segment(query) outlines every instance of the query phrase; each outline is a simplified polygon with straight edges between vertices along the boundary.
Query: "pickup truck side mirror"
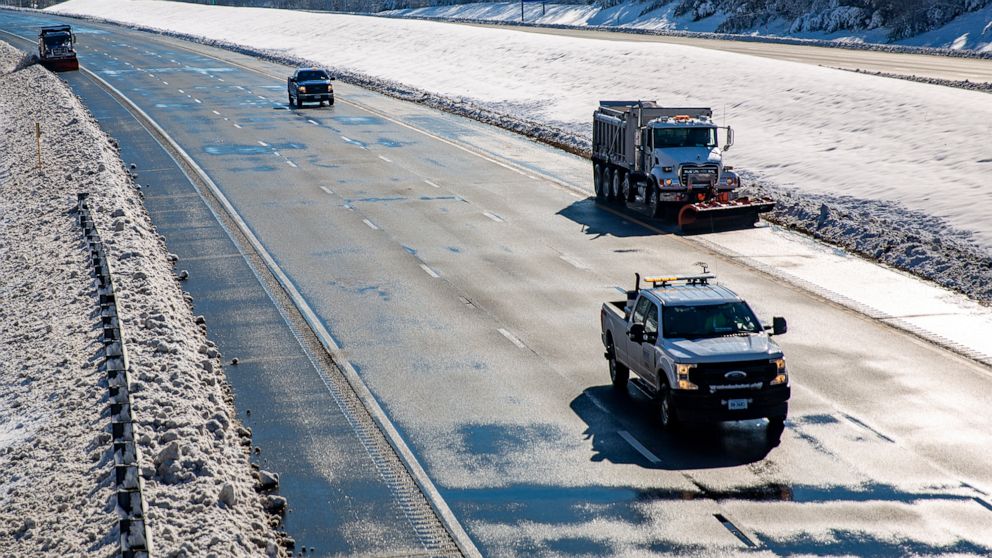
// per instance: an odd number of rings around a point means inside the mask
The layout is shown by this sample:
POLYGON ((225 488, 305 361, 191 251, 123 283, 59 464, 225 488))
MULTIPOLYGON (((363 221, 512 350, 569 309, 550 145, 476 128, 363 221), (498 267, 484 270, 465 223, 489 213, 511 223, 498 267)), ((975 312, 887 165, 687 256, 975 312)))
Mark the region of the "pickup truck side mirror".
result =
POLYGON ((630 325, 628 332, 628 336, 630 341, 640 343, 644 341, 645 334, 644 333, 644 325, 639 323, 635 323, 630 325))
POLYGON ((783 317, 773 317, 772 335, 780 335, 784 334, 788 331, 786 319, 783 317))

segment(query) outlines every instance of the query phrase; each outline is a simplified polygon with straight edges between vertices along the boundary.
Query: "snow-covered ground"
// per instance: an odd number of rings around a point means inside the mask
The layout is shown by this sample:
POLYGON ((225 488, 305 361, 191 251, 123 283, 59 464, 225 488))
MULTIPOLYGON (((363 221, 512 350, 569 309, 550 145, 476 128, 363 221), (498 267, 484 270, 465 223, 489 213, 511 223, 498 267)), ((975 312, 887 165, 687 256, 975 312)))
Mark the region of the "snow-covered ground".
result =
MULTIPOLYGON (((725 21, 727 14, 719 12, 697 21, 686 15, 676 16, 675 11, 680 2, 673 2, 661 7, 650 9, 656 2, 629 1, 605 8, 594 4, 582 5, 549 3, 544 5, 532 2, 524 4, 523 21, 530 24, 548 25, 614 27, 644 30, 701 32, 712 33, 725 21)), ((919 35, 890 43, 887 39, 887 30, 883 28, 863 31, 844 31, 828 32, 790 31, 790 22, 778 20, 770 24, 748 30, 743 34, 845 42, 865 42, 992 52, 992 5, 958 17, 942 27, 919 35)), ((521 21, 521 6, 519 2, 493 2, 413 8, 380 12, 384 15, 461 20, 504 22, 516 23, 521 21)))
POLYGON ((156 556, 247 556, 284 555, 271 517, 264 510, 249 461, 250 433, 238 422, 216 349, 195 322, 165 251, 113 144, 61 80, 36 65, 12 72, 24 55, 0 42, 0 279, 0 493, 0 556, 113 556, 119 545, 106 376, 99 368, 103 349, 96 287, 81 229, 70 211, 80 191, 90 192, 90 209, 106 248, 131 365, 133 413, 150 530, 156 556), (35 122, 42 132, 42 170, 36 170, 35 122))
MULTIPOLYGON (((992 156, 985 139, 992 133, 992 103, 988 94, 889 79, 802 64, 670 44, 594 40, 449 25, 435 22, 249 8, 216 7, 147 0, 70 0, 52 10, 87 15, 238 44, 286 58, 312 60, 351 75, 440 96, 450 109, 465 113, 479 110, 509 115, 535 129, 557 127, 567 132, 580 146, 589 146, 591 113, 599 99, 656 99, 667 105, 714 106, 719 121, 734 125, 737 142, 728 159, 762 183, 786 192, 823 194, 827 199, 847 196, 846 207, 864 200, 893 204, 946 221, 954 228, 972 234, 977 245, 969 261, 984 269, 992 243, 992 222, 986 217, 992 198, 987 182, 992 156)), ((925 232, 933 226, 902 211, 907 226, 925 232)), ((912 241, 889 249, 913 250, 912 241)), ((886 233, 885 218, 875 232, 886 233)))

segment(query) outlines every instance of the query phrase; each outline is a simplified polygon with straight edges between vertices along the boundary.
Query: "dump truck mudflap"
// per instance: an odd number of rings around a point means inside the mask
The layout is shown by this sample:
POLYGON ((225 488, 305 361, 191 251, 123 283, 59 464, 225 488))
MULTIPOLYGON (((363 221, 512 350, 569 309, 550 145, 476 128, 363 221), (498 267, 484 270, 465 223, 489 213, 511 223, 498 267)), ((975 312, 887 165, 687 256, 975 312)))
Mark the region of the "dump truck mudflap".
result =
POLYGON ((766 198, 753 199, 746 197, 742 197, 735 200, 725 201, 714 199, 684 206, 680 211, 678 217, 678 225, 683 232, 706 232, 731 228, 746 227, 754 225, 758 220, 760 214, 771 211, 775 207, 775 202, 766 198))

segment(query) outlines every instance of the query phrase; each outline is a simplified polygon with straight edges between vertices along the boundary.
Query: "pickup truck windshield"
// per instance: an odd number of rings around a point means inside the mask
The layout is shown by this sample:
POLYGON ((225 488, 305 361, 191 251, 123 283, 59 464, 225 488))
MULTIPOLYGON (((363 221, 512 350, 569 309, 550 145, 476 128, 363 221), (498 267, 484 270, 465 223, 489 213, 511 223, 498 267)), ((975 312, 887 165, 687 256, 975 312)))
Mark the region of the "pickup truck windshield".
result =
POLYGON ((297 81, 307 81, 328 80, 329 78, 325 72, 321 71, 302 71, 297 74, 297 81))
POLYGON ((682 128, 654 128, 654 144, 655 148, 693 147, 707 147, 711 148, 717 146, 717 136, 715 128, 705 127, 686 127, 682 128))
POLYGON ((688 306, 666 306, 662 312, 663 334, 665 338, 685 338, 690 339, 716 337, 731 335, 757 333, 762 331, 759 321, 749 307, 741 302, 729 302, 712 305, 688 306))

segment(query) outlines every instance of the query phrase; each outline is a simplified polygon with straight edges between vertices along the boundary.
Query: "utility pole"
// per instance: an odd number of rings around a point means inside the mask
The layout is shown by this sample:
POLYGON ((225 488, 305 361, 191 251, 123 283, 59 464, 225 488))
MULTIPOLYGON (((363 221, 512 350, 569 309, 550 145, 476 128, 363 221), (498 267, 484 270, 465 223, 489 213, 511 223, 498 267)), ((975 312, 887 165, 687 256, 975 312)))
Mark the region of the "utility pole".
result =
POLYGON ((521 0, 521 5, 520 3, 521 11, 521 23, 525 22, 524 21, 524 0, 521 0))

